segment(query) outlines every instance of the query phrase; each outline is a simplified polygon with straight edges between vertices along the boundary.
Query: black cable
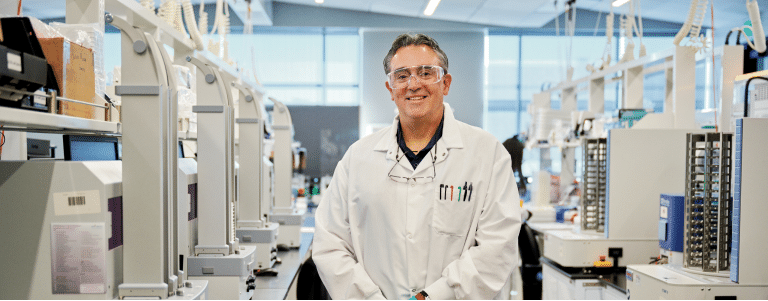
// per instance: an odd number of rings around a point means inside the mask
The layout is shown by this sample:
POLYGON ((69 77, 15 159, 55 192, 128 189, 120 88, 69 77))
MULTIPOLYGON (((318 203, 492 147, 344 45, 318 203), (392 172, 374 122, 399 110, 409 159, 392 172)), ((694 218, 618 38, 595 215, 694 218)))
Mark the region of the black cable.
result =
POLYGON ((744 113, 743 117, 748 117, 748 100, 749 90, 748 90, 750 82, 754 79, 761 79, 767 81, 768 81, 768 78, 764 77, 753 77, 749 79, 748 79, 745 85, 744 104, 744 113))
POLYGON ((737 33, 736 45, 740 45, 740 38, 742 34, 741 33, 740 31, 738 35, 737 33))
POLYGON ((730 30, 726 36, 725 41, 725 45, 729 45, 729 39, 731 35, 734 30, 739 30, 737 29, 732 29, 731 32, 730 30))

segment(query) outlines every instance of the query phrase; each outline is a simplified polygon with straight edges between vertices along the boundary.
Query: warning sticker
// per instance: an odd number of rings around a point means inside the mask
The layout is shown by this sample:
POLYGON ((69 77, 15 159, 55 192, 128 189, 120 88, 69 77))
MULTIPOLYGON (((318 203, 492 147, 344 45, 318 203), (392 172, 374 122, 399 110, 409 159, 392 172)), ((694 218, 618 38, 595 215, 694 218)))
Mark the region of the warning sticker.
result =
POLYGON ((51 225, 51 260, 52 294, 106 294, 106 250, 107 244, 104 223, 60 223, 51 225))

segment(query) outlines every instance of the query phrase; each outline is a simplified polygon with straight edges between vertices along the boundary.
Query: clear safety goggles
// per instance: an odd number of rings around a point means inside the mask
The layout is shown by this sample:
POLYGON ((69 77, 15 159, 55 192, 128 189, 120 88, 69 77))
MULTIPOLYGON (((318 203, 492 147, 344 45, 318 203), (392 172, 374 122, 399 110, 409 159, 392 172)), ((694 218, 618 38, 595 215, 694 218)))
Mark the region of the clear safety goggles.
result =
POLYGON ((436 160, 436 146, 433 146, 431 151, 429 153, 432 158, 432 167, 433 172, 432 176, 416 177, 408 177, 393 175, 392 172, 402 158, 406 156, 404 152, 402 156, 399 156, 400 149, 398 146, 398 152, 396 155, 396 162, 388 173, 388 177, 392 180, 399 183, 406 183, 411 180, 416 184, 424 184, 432 182, 436 176, 435 164, 436 160))
POLYGON ((387 74, 390 86, 395 89, 400 89, 408 86, 412 78, 414 78, 419 82, 426 85, 437 83, 443 78, 445 72, 443 68, 439 66, 425 65, 420 66, 404 67, 393 71, 387 74))

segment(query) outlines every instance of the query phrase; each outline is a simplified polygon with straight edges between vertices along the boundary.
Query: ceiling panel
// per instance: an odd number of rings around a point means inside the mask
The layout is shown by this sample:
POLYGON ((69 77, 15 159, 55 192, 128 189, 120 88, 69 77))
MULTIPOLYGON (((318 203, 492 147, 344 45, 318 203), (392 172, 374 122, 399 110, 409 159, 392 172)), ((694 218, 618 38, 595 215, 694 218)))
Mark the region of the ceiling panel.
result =
POLYGON ((425 0, 392 0, 388 1, 374 0, 367 0, 371 3, 370 10, 372 12, 397 15, 415 17, 423 17, 423 11, 429 1, 425 0))
POLYGON ((351 10, 368 11, 370 6, 370 1, 346 0, 325 0, 323 4, 319 4, 312 0, 281 0, 280 2, 290 3, 295 4, 326 7, 342 9, 351 10))
MULTIPOLYGON (((539 27, 549 22, 557 15, 563 12, 565 0, 442 0, 434 15, 430 17, 422 15, 428 0, 324 0, 324 4, 318 4, 313 0, 272 0, 278 2, 351 10, 389 14, 413 17, 502 26, 525 27, 539 27)), ((685 22, 690 6, 690 0, 632 0, 640 1, 642 17, 678 23, 685 22)), ((716 28, 730 28, 741 25, 749 19, 743 0, 711 0, 716 10, 716 28)), ((43 19, 50 18, 63 17, 66 0, 23 0, 23 14, 43 19)), ((577 0, 576 6, 583 9, 598 10, 606 13, 611 10, 611 0, 577 0)), ((0 0, 1 12, 14 12, 17 0, 0 0)), ((768 0, 759 0, 764 15, 768 13, 768 0)), ((216 0, 191 0, 195 4, 202 2, 215 4, 216 0)), ((614 9, 616 14, 625 13, 626 6, 614 9)), ((154 0, 158 5, 164 0, 154 0)), ((709 21, 704 24, 709 27, 709 21)))
POLYGON ((484 10, 503 11, 517 11, 523 13, 534 10, 544 5, 551 5, 552 1, 550 0, 540 0, 520 1, 498 0, 489 0, 484 3, 483 8, 484 10))
POLYGON ((439 19, 450 20, 454 21, 467 22, 475 12, 482 8, 485 1, 479 0, 466 1, 458 0, 442 0, 432 17, 439 19))
POLYGON ((506 11, 482 10, 473 16, 470 22, 484 24, 491 24, 499 26, 514 27, 527 27, 528 22, 529 13, 522 13, 506 11))

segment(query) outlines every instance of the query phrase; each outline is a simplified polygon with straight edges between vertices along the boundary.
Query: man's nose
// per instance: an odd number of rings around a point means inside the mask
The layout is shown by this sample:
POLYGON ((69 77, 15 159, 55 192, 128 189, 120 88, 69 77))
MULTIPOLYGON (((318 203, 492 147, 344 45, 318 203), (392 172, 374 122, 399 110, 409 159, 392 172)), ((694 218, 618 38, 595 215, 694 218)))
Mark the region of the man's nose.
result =
POLYGON ((419 78, 415 75, 411 75, 407 83, 407 88, 410 90, 416 90, 422 87, 424 85, 423 84, 419 78))

